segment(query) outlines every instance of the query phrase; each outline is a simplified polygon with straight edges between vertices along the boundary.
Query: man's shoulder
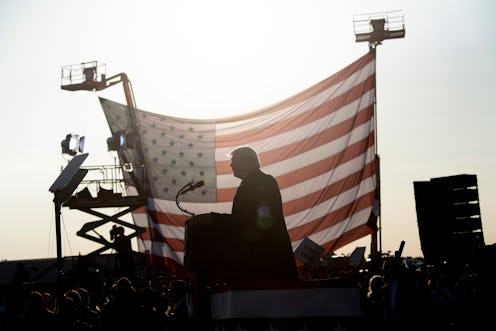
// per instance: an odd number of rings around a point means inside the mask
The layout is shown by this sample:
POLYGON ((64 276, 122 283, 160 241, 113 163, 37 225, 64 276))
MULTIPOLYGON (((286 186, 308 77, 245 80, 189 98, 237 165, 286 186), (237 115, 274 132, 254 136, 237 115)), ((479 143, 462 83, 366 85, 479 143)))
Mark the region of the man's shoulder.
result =
POLYGON ((244 179, 241 186, 246 190, 255 190, 263 192, 270 191, 278 190, 278 184, 275 178, 271 175, 258 170, 251 173, 244 179))
POLYGON ((246 182, 257 181, 274 182, 276 181, 274 177, 270 174, 266 173, 259 169, 256 169, 249 173, 249 175, 245 178, 246 180, 246 182))

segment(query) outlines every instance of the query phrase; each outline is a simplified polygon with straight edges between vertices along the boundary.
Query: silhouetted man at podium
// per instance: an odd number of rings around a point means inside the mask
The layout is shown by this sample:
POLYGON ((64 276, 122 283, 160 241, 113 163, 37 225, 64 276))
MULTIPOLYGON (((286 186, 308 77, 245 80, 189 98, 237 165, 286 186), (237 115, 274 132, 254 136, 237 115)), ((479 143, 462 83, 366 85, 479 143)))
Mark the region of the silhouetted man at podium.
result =
POLYGON ((260 169, 260 164, 257 153, 251 147, 240 147, 231 152, 231 166, 234 176, 242 180, 234 197, 231 215, 210 213, 206 218, 201 215, 194 216, 187 224, 186 240, 191 246, 185 259, 192 271, 192 284, 193 312, 200 327, 210 319, 210 298, 208 294, 207 284, 217 281, 223 282, 288 281, 298 280, 296 263, 283 213, 281 196, 278 184, 273 176, 263 173, 260 169), (220 248, 219 256, 214 256, 213 260, 204 255, 205 251, 213 252, 209 245, 220 248), (222 226, 215 228, 215 232, 208 228, 216 224, 222 226), (206 258, 208 263, 203 263, 206 258), (208 231, 209 235, 205 236, 208 231))
POLYGON ((246 281, 283 280, 294 280, 298 278, 295 260, 283 213, 282 202, 279 187, 274 177, 261 171, 258 155, 251 147, 240 147, 231 152, 231 166, 234 176, 242 180, 234 197, 232 209, 232 222, 236 223, 237 253, 239 257, 238 270, 246 281))

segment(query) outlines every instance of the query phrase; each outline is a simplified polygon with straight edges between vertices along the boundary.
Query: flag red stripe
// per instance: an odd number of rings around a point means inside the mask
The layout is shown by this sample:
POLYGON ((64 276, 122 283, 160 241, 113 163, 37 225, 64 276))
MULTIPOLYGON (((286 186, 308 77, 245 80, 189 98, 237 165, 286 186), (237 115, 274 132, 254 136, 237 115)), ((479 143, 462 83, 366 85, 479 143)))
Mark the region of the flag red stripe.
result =
POLYGON ((333 155, 307 166, 303 167, 291 172, 277 177, 277 181, 281 189, 283 189, 310 179, 316 176, 326 173, 347 162, 361 155, 371 145, 371 139, 374 139, 374 134, 372 131, 369 137, 365 138, 350 146, 341 153, 333 155))
POLYGON ((362 196, 350 203, 324 216, 302 225, 289 230, 288 231, 292 241, 296 241, 311 235, 316 232, 320 231, 337 224, 348 218, 355 213, 371 206, 371 201, 373 201, 375 197, 375 192, 371 192, 362 196))
POLYGON ((140 207, 134 210, 133 213, 134 214, 146 214, 147 212, 146 207, 144 206, 142 207, 140 207))
POLYGON ((315 95, 340 82, 362 69, 374 60, 375 56, 373 52, 369 52, 346 67, 318 83, 295 95, 269 106, 253 112, 242 115, 221 119, 217 119, 218 123, 229 122, 259 115, 272 112, 272 111, 281 110, 304 101, 313 95, 315 95))
MULTIPOLYGON (((350 146, 341 153, 333 155, 309 165, 283 175, 277 176, 276 179, 281 189, 289 187, 330 171, 336 167, 347 162, 360 155, 370 146, 373 145, 374 133, 372 131, 368 137, 350 146)), ((232 200, 237 189, 233 187, 234 188, 218 189, 217 198, 219 202, 227 202, 232 200)))
POLYGON ((359 112, 356 117, 348 119, 335 126, 329 128, 324 131, 297 142, 268 151, 260 153, 260 160, 263 165, 269 165, 289 158, 323 145, 344 136, 355 128, 368 122, 373 114, 373 106, 370 106, 359 112))
MULTIPOLYGON (((297 241, 311 235, 316 232, 323 230, 331 226, 335 225, 351 216, 354 213, 360 210, 370 207, 370 201, 374 199, 375 195, 373 191, 367 194, 350 203, 322 217, 316 219, 303 225, 288 230, 292 241, 297 241)), ((166 242, 173 250, 182 252, 184 249, 184 240, 175 238, 164 238, 163 236, 155 234, 154 242, 166 242)), ((140 237, 144 240, 151 240, 151 235, 148 228, 147 231, 140 237)), ((370 227, 368 231, 372 231, 370 227)))
MULTIPOLYGON (((179 238, 167 237, 162 236, 159 232, 160 231, 153 230, 154 232, 154 236, 153 241, 167 243, 167 245, 171 247, 174 251, 183 251, 184 249, 184 240, 179 238)), ((152 237, 152 235, 150 229, 151 228, 147 228, 146 232, 141 235, 141 239, 144 240, 151 241, 152 237)))
POLYGON ((303 113, 295 117, 287 118, 285 120, 274 123, 271 123, 270 127, 260 127, 245 131, 236 133, 216 136, 216 141, 215 143, 218 148, 232 147, 247 144, 256 140, 260 140, 290 131, 306 124, 314 122, 340 109, 344 106, 360 98, 366 92, 371 90, 374 86, 375 75, 372 75, 363 82, 355 86, 346 93, 328 101, 314 109, 309 109, 303 113))
POLYGON ((154 222, 158 224, 163 224, 175 226, 184 226, 186 220, 191 217, 183 214, 179 214, 165 213, 155 210, 149 210, 148 212, 154 222))
POLYGON ((150 264, 156 270, 163 270, 163 271, 167 270, 167 273, 178 275, 176 276, 184 275, 184 277, 189 277, 189 273, 185 270, 184 266, 178 263, 171 258, 158 255, 151 255, 150 264))
POLYGON ((324 249, 325 252, 331 252, 344 246, 348 244, 364 237, 374 232, 374 230, 370 228, 367 224, 364 224, 354 228, 353 229, 342 234, 335 239, 328 242, 322 243, 320 244, 324 249))
POLYGON ((339 194, 356 186, 365 178, 369 178, 375 174, 375 160, 366 166, 365 168, 338 181, 328 186, 324 189, 313 192, 312 193, 291 201, 285 202, 283 206, 284 215, 287 216, 303 211, 316 205, 339 195, 339 194))
MULTIPOLYGON (((368 122, 373 114, 373 104, 361 110, 355 117, 346 120, 321 132, 296 142, 265 152, 258 153, 261 162, 264 166, 284 160, 315 148, 330 142, 349 133, 354 128, 368 122)), ((230 160, 226 160, 224 161, 217 161, 216 164, 217 174, 221 175, 233 173, 230 167, 230 160)))

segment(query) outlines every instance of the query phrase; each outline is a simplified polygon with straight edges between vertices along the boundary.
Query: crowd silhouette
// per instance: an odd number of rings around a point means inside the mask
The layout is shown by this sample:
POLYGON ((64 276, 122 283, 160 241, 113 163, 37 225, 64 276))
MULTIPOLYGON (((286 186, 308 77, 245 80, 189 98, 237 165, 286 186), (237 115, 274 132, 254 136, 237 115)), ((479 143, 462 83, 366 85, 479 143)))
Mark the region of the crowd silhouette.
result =
POLYGON ((189 292, 189 284, 184 280, 172 280, 168 285, 153 286, 149 284, 143 285, 143 281, 137 279, 133 282, 129 277, 123 276, 114 281, 103 293, 97 293, 82 287, 76 287, 66 290, 61 295, 56 295, 52 289, 34 289, 32 284, 25 287, 24 291, 15 293, 17 300, 20 304, 8 306, 7 319, 2 327, 6 330, 33 330, 37 329, 58 331, 83 330, 130 330, 137 329, 163 331, 192 330, 192 318, 189 314, 186 300, 189 292))
POLYGON ((493 283, 494 266, 475 274, 451 276, 442 266, 417 265, 413 267, 408 265, 403 258, 390 257, 384 259, 379 270, 353 269, 339 275, 353 279, 361 293, 362 317, 351 322, 324 318, 317 321, 284 323, 280 320, 261 323, 226 321, 220 321, 207 325, 199 325, 191 313, 191 287, 189 278, 171 277, 153 281, 144 278, 122 276, 106 282, 106 286, 92 287, 72 286, 61 291, 58 287, 48 288, 29 282, 20 266, 18 275, 14 277, 7 307, 6 318, 2 323, 2 330, 101 330, 130 330, 134 329, 160 331, 199 330, 233 330, 241 328, 247 330, 264 330, 268 328, 283 330, 333 330, 339 328, 346 330, 415 330, 426 328, 437 330, 456 330, 475 329, 482 330, 490 323, 491 311, 496 294, 496 287, 493 283), (16 277, 22 277, 23 282, 16 277))

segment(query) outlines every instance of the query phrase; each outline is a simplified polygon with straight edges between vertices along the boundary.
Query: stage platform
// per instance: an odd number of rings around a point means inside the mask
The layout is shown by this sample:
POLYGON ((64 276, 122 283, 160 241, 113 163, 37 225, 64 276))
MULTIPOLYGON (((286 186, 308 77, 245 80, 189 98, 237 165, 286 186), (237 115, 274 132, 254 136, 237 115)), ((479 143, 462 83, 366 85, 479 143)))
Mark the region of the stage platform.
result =
POLYGON ((236 330, 251 329, 254 322, 258 323, 258 330, 319 330, 323 329, 332 330, 336 328, 343 330, 360 330, 362 326, 362 312, 359 287, 351 280, 332 279, 328 280, 281 282, 264 282, 225 284, 213 286, 210 291, 210 306, 211 318, 217 329, 224 330, 236 330))

